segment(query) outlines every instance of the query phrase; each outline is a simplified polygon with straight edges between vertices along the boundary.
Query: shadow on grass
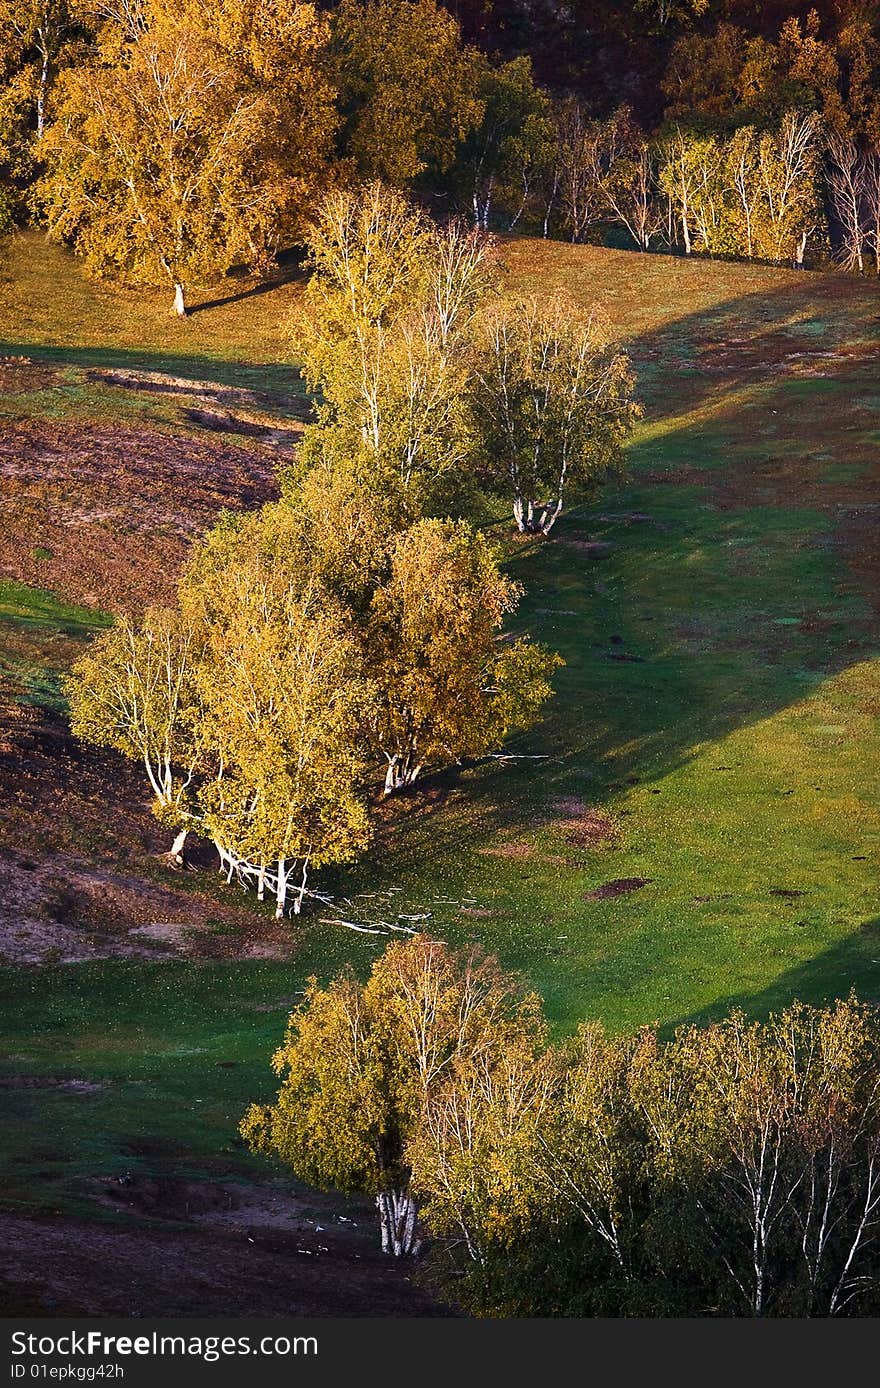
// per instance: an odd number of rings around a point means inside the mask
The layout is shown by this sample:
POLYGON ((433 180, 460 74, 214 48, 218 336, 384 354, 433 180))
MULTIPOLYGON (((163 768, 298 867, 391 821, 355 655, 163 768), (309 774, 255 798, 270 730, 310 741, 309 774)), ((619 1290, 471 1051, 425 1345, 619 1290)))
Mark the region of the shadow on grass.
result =
POLYGON ((703 1024, 721 1019, 735 1009, 742 1010, 750 1017, 760 1020, 789 1006, 793 1000, 806 1001, 816 1005, 828 1003, 848 995, 858 979, 857 993, 861 1000, 880 1005, 880 919, 876 918, 864 923, 859 930, 807 961, 781 973, 765 988, 759 991, 735 993, 719 998, 708 1007, 663 1027, 663 1035, 671 1035, 678 1025, 703 1024))
POLYGON ((227 295, 199 302, 195 302, 188 306, 189 317, 271 293, 289 284, 304 281, 306 277, 303 254, 298 252, 291 252, 283 257, 283 263, 276 272, 264 279, 227 295))
POLYGON ((0 357, 24 356, 35 362, 48 364, 61 369, 139 371, 163 373, 191 383, 208 382, 226 387, 250 389, 260 399, 279 408, 294 407, 299 416, 308 410, 308 395, 296 367, 290 362, 256 363, 204 355, 94 346, 49 345, 36 347, 28 343, 0 341, 0 357))
MULTIPOLYGON (((634 359, 658 362, 649 388, 676 407, 650 409, 646 423, 661 430, 635 439, 628 485, 605 492, 583 517, 563 517, 549 543, 523 545, 512 554, 511 569, 527 588, 516 625, 562 653, 567 664, 553 679, 558 693, 537 728, 508 742, 510 753, 547 759, 455 769, 427 778, 420 794, 404 800, 370 857, 387 872, 416 871, 420 861, 454 857, 498 830, 525 835, 552 814, 554 798, 577 795, 599 807, 630 786, 658 781, 706 746, 806 699, 825 681, 880 652, 880 627, 870 575, 852 568, 844 532, 849 517, 877 505, 876 430, 880 400, 869 353, 848 351, 861 335, 878 338, 877 299, 870 288, 857 295, 848 281, 842 302, 839 279, 805 278, 771 296, 751 295, 687 317, 631 343, 634 359), (691 356, 699 343, 714 371, 676 383, 676 355, 691 356), (838 460, 863 459, 845 483, 834 471, 838 460), (797 374, 812 343, 819 377, 797 374), (714 406, 707 416, 671 418, 711 399, 714 406), (609 542, 602 559, 584 543, 589 539, 609 542)), ((365 880, 359 871, 347 879, 355 890, 365 880)))

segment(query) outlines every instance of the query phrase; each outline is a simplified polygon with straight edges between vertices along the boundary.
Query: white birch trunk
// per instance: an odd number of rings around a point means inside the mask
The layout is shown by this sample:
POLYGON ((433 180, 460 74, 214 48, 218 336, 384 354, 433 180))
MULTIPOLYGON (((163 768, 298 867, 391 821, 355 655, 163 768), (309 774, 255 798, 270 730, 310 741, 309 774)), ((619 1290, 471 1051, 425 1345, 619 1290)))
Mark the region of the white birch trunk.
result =
POLYGON ((383 1252, 393 1257, 414 1256, 421 1250, 422 1241, 417 1232, 417 1208, 414 1200, 406 1190, 392 1189, 378 1194, 376 1200, 379 1217, 383 1252))
POLYGON ((283 859, 279 859, 276 892, 276 902, 275 919, 280 920, 284 918, 286 905, 287 881, 286 861, 283 859))
POLYGON ((187 314, 183 284, 178 282, 174 287, 174 311, 178 317, 185 317, 187 314))
POLYGON ((188 834, 188 830, 182 828, 175 837, 168 855, 171 861, 177 865, 184 866, 184 853, 185 845, 188 834))
POLYGON ((301 914, 303 900, 305 895, 308 872, 308 859, 304 859, 302 866, 302 870, 301 881, 294 899, 293 910, 295 915, 301 914))

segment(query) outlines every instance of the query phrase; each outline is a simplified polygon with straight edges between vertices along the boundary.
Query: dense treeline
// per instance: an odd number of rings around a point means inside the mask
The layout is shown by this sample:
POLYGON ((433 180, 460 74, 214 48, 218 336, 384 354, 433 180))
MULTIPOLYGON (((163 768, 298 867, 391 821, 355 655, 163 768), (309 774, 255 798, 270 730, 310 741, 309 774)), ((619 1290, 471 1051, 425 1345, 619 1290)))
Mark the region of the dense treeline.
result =
POLYGON ((482 1315, 680 1315, 829 1316, 877 1313, 880 1288, 880 1021, 875 1010, 852 999, 820 1008, 796 1004, 761 1024, 736 1013, 709 1027, 683 1026, 665 1043, 652 1028, 619 1038, 588 1022, 569 1040, 550 1046, 539 1001, 493 959, 473 950, 458 956, 443 943, 422 937, 389 946, 364 986, 348 973, 322 988, 313 979, 273 1061, 281 1083, 275 1103, 249 1109, 241 1130, 254 1149, 278 1156, 314 1185, 375 1195, 385 1250, 396 1255, 417 1252, 426 1233, 433 1239, 430 1266, 445 1292, 471 1312, 482 1315))
POLYGON ((581 242, 615 224, 630 244, 805 264, 832 254, 850 269, 880 268, 880 38, 873 8, 854 4, 800 13, 705 0, 606 0, 586 22, 573 9, 465 6, 452 13, 432 0, 343 0, 327 9, 294 0, 206 0, 0 0, 0 221, 34 218, 77 248, 96 272, 173 286, 179 313, 185 308, 185 285, 238 263, 265 270, 280 249, 299 241, 317 193, 374 179, 411 192, 435 213, 467 215, 478 228, 524 228, 581 242))

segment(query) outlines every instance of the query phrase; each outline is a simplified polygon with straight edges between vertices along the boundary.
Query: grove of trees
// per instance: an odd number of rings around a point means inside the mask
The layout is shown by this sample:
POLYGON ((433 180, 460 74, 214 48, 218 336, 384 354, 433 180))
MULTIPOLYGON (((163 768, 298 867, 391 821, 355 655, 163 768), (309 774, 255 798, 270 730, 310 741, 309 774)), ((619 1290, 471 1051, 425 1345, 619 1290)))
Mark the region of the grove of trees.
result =
POLYGON ((423 771, 496 752, 510 732, 533 726, 551 692, 550 677, 562 659, 526 636, 503 631, 523 592, 500 568, 500 550, 467 518, 467 503, 483 489, 511 498, 520 529, 548 533, 570 489, 583 497, 618 461, 635 412, 627 360, 592 318, 581 318, 559 297, 548 310, 500 295, 487 238, 457 222, 438 228, 404 197, 375 183, 327 197, 307 234, 313 271, 299 333, 309 381, 321 393, 317 414, 283 480, 283 498, 250 515, 226 514, 190 553, 174 606, 119 620, 77 662, 67 683, 73 732, 93 744, 113 747, 144 766, 158 819, 176 834, 170 856, 180 864, 190 831, 212 840, 228 877, 275 896, 277 916, 300 911, 312 870, 355 858, 368 843, 376 790, 388 795, 414 785, 423 771))
POLYGON ((852 998, 819 1008, 796 1003, 764 1023, 737 1013, 709 1026, 684 1025, 665 1041, 651 1028, 619 1038, 588 1022, 569 1040, 550 1046, 539 1001, 492 958, 421 937, 389 945, 364 985, 347 972, 323 988, 313 979, 272 1062, 281 1084, 273 1104, 251 1106, 240 1127, 253 1149, 279 1158, 311 1184, 375 1196, 385 1251, 400 1256, 431 1242, 430 1273, 441 1289, 474 1315, 581 1315, 838 1316, 876 1313, 880 1299, 880 1022, 875 1009, 852 998))
POLYGON ((351 548, 312 551, 312 518, 284 500, 252 516, 227 519, 198 546, 182 579, 177 607, 149 610, 138 625, 122 617, 78 661, 68 682, 73 732, 96 745, 112 746, 145 767, 158 819, 176 832, 172 855, 181 862, 188 831, 212 840, 229 877, 275 895, 277 917, 284 916, 292 883, 294 912, 300 911, 310 870, 353 859, 369 842, 371 787, 378 775, 386 794, 414 783, 423 767, 481 755, 497 746, 511 729, 529 727, 551 691, 548 676, 560 658, 523 638, 502 645, 496 640, 504 615, 517 604, 517 586, 501 574, 494 549, 464 522, 423 519, 398 532, 383 532, 384 552, 376 555, 368 593, 347 591, 346 567, 358 565, 351 548))

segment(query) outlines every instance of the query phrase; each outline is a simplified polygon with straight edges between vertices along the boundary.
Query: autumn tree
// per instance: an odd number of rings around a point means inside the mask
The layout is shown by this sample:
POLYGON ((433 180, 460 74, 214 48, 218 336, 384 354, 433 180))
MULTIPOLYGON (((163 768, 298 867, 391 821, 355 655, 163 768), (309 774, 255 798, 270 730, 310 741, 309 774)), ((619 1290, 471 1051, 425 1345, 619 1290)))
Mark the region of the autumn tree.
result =
POLYGON ((875 273, 880 276, 880 145, 876 144, 867 151, 863 178, 864 188, 864 203, 867 244, 873 257, 875 273))
POLYGON ((364 986, 345 973, 324 989, 311 979, 303 1003, 290 1017, 286 1037, 272 1062, 281 1084, 274 1104, 251 1106, 241 1124, 242 1135, 254 1150, 281 1158, 303 1180, 321 1188, 363 1192, 376 1198, 383 1250, 396 1257, 418 1252, 421 1241, 408 1147, 434 1094, 462 1064, 480 1065, 527 1041, 537 1045, 542 1029, 537 1001, 493 959, 474 949, 457 955, 441 942, 420 937, 391 944, 376 962, 364 986))
POLYGON ((659 195, 657 150, 635 123, 629 108, 623 106, 609 120, 607 167, 600 181, 600 190, 610 217, 626 228, 639 250, 647 251, 663 223, 663 206, 659 195))
POLYGON ((738 254, 779 262, 802 264, 810 237, 820 241, 825 229, 819 182, 819 118, 815 113, 803 115, 794 110, 787 112, 777 128, 763 131, 745 125, 725 141, 719 136, 693 133, 677 127, 665 143, 659 181, 668 200, 670 224, 687 254, 694 250, 712 254, 738 254))
POLYGON ((877 1290, 877 1271, 873 1249, 880 1222, 880 1040, 875 1012, 851 999, 822 1009, 796 1004, 764 1024, 748 1022, 741 1012, 710 1028, 683 1027, 669 1046, 659 1048, 632 1077, 632 1098, 646 1119, 658 1198, 675 1194, 677 1201, 663 1228, 668 1237, 676 1227, 687 1234, 669 1253, 687 1259, 685 1239, 705 1293, 732 1314, 833 1316, 847 1313, 877 1290))
POLYGON ((386 492, 389 515, 412 519, 419 515, 437 482, 460 467, 470 450, 464 401, 474 315, 489 276, 492 245, 458 221, 439 229, 401 195, 374 183, 360 190, 328 194, 307 237, 314 272, 308 288, 306 310, 298 325, 298 345, 309 385, 321 391, 317 425, 307 432, 300 455, 307 466, 322 458, 354 473, 369 488, 378 485, 386 492))
POLYGON ((57 116, 41 148, 48 167, 40 192, 51 235, 70 241, 95 272, 173 288, 176 312, 185 313, 185 284, 200 276, 226 270, 237 261, 265 268, 283 233, 291 234, 302 211, 302 200, 323 165, 332 124, 326 84, 317 66, 325 25, 309 5, 294 5, 271 30, 272 53, 266 35, 270 20, 267 0, 250 15, 248 35, 234 33, 234 15, 221 26, 195 5, 142 10, 127 28, 110 21, 105 27, 96 60, 65 72, 58 85, 57 116), (289 130, 300 107, 304 114, 294 141, 289 130))
POLYGON ((482 350, 475 370, 472 403, 479 443, 479 468, 489 488, 512 499, 516 525, 522 533, 549 534, 570 492, 583 493, 622 464, 622 446, 638 412, 632 398, 632 379, 626 354, 610 342, 607 324, 598 312, 584 313, 561 294, 537 297, 495 302, 485 312, 482 324, 482 350))
POLYGON ((44 136, 51 91, 59 71, 79 56, 80 41, 86 36, 88 26, 86 14, 66 0, 0 0, 0 230, 13 213, 22 211, 26 201, 26 192, 39 164, 40 154, 38 147, 44 136))
POLYGON ((170 856, 175 864, 182 865, 187 832, 200 826, 201 818, 197 803, 197 776, 203 762, 196 671, 201 658, 202 636, 194 625, 174 609, 149 609, 139 625, 124 617, 119 618, 75 664, 64 686, 70 703, 72 732, 79 738, 94 745, 112 747, 143 766, 154 798, 153 811, 161 822, 177 830, 170 856))
POLYGON ((499 206, 507 212, 510 226, 516 225, 534 194, 536 178, 551 132, 548 125, 549 101, 534 83, 530 58, 523 56, 496 67, 484 59, 480 61, 477 93, 482 109, 482 117, 460 146, 450 178, 458 194, 460 206, 470 212, 476 227, 488 230, 493 212, 499 206))
POLYGON ((583 243, 589 230, 604 218, 605 204, 601 189, 601 182, 607 168, 605 131, 601 122, 588 116, 579 102, 569 100, 562 103, 557 113, 558 147, 558 198, 562 220, 573 244, 583 243))
POLYGON ((729 240, 730 229, 727 216, 728 188, 724 144, 712 135, 698 136, 677 127, 664 145, 660 179, 661 186, 668 200, 670 226, 675 227, 686 254, 691 254, 694 249, 712 254, 737 249, 729 240))
POLYGON ((872 169, 872 157, 853 140, 838 136, 829 140, 827 149, 826 181, 839 233, 838 258, 846 269, 863 273, 869 238, 868 195, 872 169))
POLYGON ((804 17, 788 16, 778 33, 752 33, 724 18, 710 30, 680 35, 673 46, 661 84, 667 99, 666 117, 696 124, 709 121, 718 134, 745 125, 778 126, 787 111, 820 112, 825 127, 836 137, 874 139, 880 132, 880 99, 878 93, 880 42, 868 18, 853 12, 835 26, 812 9, 804 17))
MULTIPOLYGON (((557 1102, 561 1078, 555 1053, 546 1049, 540 1028, 531 1026, 509 1040, 502 1052, 492 1049, 460 1056, 428 1097, 422 1116, 406 1144, 413 1185, 423 1204, 423 1220, 437 1240, 436 1261, 441 1280, 447 1274, 460 1302, 478 1314, 519 1314, 516 1293, 524 1245, 535 1233, 535 1160, 543 1145, 543 1130, 557 1102)), ((533 1284, 531 1303, 526 1297, 524 1315, 535 1305, 533 1284)))
POLYGON ((343 612, 313 588, 277 590, 271 576, 244 565, 226 574, 226 613, 211 624, 209 657, 199 669, 202 738, 214 753, 212 773, 202 788, 203 825, 227 865, 245 882, 254 882, 261 900, 267 887, 274 889, 277 919, 286 914, 289 884, 294 883, 293 911, 300 913, 310 870, 353 859, 369 840, 370 825, 362 791, 364 760, 358 733, 370 687, 358 677, 358 650, 343 612))
POLYGON ((366 181, 379 180, 398 188, 407 188, 422 175, 447 171, 459 144, 480 120, 482 105, 477 93, 478 71, 474 53, 462 48, 457 21, 433 0, 342 0, 332 15, 333 66, 343 120, 339 146, 343 159, 351 161, 358 178, 366 181))
POLYGON ((428 1227, 448 1240, 439 1268, 466 1308, 482 1315, 663 1315, 833 1316, 872 1313, 880 1291, 875 1249, 880 1217, 880 1029, 876 1010, 851 999, 820 1008, 797 1004, 759 1024, 737 1013, 710 1027, 684 1026, 666 1043, 651 1029, 616 1038, 587 1022, 570 1041, 546 1051, 522 1043, 481 1065, 464 1065, 432 1094, 409 1145, 413 1179, 428 1227))
POLYGON ((730 191, 732 208, 731 215, 737 249, 749 259, 759 253, 762 245, 762 212, 764 192, 761 175, 761 156, 755 127, 745 126, 736 131, 726 146, 725 155, 727 185, 730 191))
POLYGON ((548 676, 562 659, 525 639, 498 644, 503 619, 515 609, 521 590, 500 572, 497 556, 485 538, 464 523, 422 520, 393 540, 389 578, 375 591, 366 641, 378 688, 373 725, 375 741, 387 765, 385 794, 414 782, 425 765, 455 761, 465 756, 479 756, 499 746, 511 730, 528 727, 551 692, 548 676))
POLYGON ((229 877, 275 895, 277 916, 286 914, 289 884, 294 883, 293 910, 299 912, 311 869, 355 857, 370 837, 364 794, 365 763, 363 734, 371 687, 361 672, 361 652, 346 611, 305 565, 295 541, 304 539, 281 505, 243 521, 225 521, 197 547, 183 578, 177 609, 149 611, 139 626, 122 617, 76 665, 68 685, 74 732, 86 741, 116 748, 144 765, 158 819, 179 831, 171 853, 181 862, 187 832, 193 831, 212 840, 229 877))
POLYGON ((822 226, 824 218, 818 184, 820 119, 816 113, 803 114, 791 110, 783 118, 778 130, 763 136, 759 146, 759 177, 763 192, 763 211, 766 227, 764 240, 766 257, 776 261, 790 260, 802 265, 808 239, 822 226))

